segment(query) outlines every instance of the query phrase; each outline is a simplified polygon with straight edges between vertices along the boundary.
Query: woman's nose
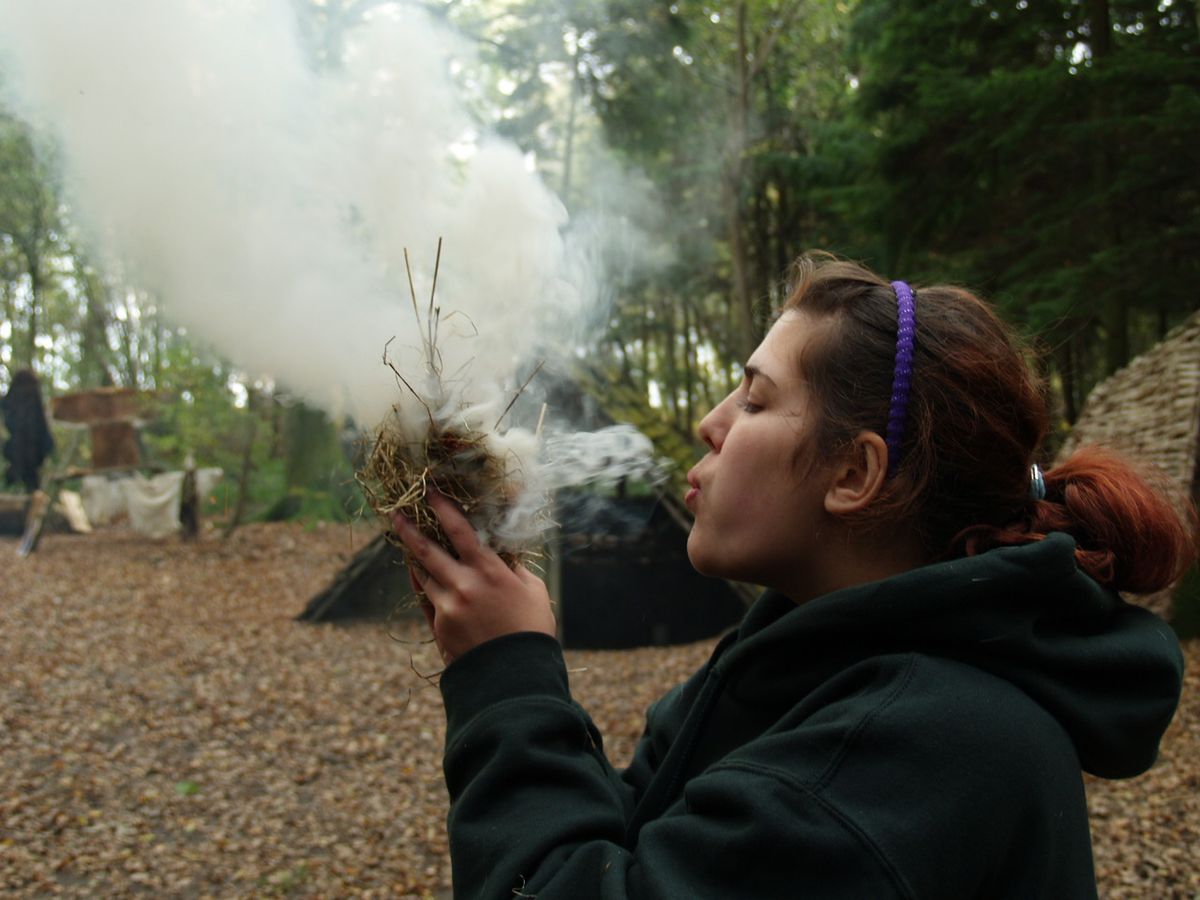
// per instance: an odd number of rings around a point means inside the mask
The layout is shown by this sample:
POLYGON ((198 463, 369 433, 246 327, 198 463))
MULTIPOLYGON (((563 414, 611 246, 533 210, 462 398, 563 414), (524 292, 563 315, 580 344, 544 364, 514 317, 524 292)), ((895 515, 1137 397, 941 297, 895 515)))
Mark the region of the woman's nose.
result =
POLYGON ((701 421, 698 428, 698 434, 701 440, 713 451, 719 451, 727 429, 724 419, 723 412, 727 405, 729 399, 728 397, 708 413, 701 421))

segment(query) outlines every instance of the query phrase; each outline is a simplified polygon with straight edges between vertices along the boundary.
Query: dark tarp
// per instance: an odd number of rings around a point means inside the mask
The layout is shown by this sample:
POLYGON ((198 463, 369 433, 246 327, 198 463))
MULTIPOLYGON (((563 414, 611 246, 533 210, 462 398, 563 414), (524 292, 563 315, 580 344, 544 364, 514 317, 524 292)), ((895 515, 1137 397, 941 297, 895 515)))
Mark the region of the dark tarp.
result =
POLYGON ((691 565, 686 553, 687 535, 662 501, 653 497, 603 498, 586 495, 573 496, 561 493, 556 510, 561 528, 561 627, 564 646, 581 649, 612 649, 684 643, 711 638, 739 622, 746 608, 743 600, 728 582, 699 575, 691 565))

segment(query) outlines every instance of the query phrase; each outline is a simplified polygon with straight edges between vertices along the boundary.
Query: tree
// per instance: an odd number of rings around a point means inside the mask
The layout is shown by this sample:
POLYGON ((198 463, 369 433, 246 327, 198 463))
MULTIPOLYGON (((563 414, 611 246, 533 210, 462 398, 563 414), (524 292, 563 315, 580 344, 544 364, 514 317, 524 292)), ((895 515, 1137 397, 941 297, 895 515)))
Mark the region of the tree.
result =
POLYGON ((1052 366, 1064 388, 1064 409, 1069 420, 1090 386, 1196 306, 1195 281, 1200 272, 1200 184, 1194 150, 1200 140, 1200 57, 1196 29, 1182 9, 1143 0, 1064 0, 1036 3, 864 0, 855 30, 863 124, 880 136, 873 153, 872 204, 862 211, 883 227, 883 267, 919 278, 925 273, 962 278, 995 294, 1007 314, 1046 338, 1053 350, 1052 366))
POLYGON ((8 275, 12 274, 11 264, 17 262, 25 279, 26 291, 21 291, 11 280, 5 279, 5 315, 13 328, 14 362, 15 367, 38 368, 37 340, 40 332, 39 317, 48 283, 52 276, 49 259, 57 250, 59 238, 59 203, 49 168, 35 146, 33 137, 26 125, 0 110, 0 235, 8 262, 8 275), (17 341, 16 324, 17 298, 24 294, 25 319, 21 341, 17 341))
POLYGON ((588 84, 607 139, 624 161, 641 169, 656 186, 668 215, 650 228, 672 249, 672 262, 623 287, 607 340, 614 360, 613 383, 636 384, 690 446, 699 417, 740 375, 740 367, 764 332, 772 309, 781 301, 789 264, 802 249, 835 241, 846 231, 844 172, 865 149, 865 141, 841 124, 852 95, 843 56, 844 14, 835 3, 746 2, 725 4, 669 3, 641 4, 612 0, 591 44, 595 76, 588 84))
POLYGON ((802 246, 814 219, 806 214, 817 201, 806 181, 821 132, 847 98, 838 14, 834 3, 764 2, 654 4, 651 13, 638 14, 627 0, 607 4, 612 28, 597 39, 597 53, 605 57, 607 74, 597 88, 597 103, 609 140, 649 170, 670 198, 690 199, 692 203, 672 204, 709 225, 703 238, 719 255, 719 273, 731 298, 735 331, 730 356, 744 359, 763 335, 768 307, 789 261, 802 246))
POLYGON ((74 255, 84 307, 79 331, 80 341, 80 353, 78 367, 78 384, 83 388, 114 386, 116 382, 111 366, 112 354, 108 340, 110 296, 108 287, 101 273, 91 267, 81 253, 77 251, 74 255))

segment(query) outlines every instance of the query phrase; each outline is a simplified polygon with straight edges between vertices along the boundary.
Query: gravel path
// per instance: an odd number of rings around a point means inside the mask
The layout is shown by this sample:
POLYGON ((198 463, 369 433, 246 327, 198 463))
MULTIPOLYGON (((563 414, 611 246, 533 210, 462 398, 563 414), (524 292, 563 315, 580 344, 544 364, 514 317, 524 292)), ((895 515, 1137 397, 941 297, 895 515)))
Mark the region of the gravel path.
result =
MULTIPOLYGON (((13 540, 0 540, 0 655, 6 675, 0 689, 0 891, 15 897, 448 897, 444 789, 439 775, 443 725, 439 695, 419 674, 436 671, 438 661, 416 626, 306 626, 291 619, 370 534, 335 526, 255 525, 240 529, 229 542, 148 542, 117 529, 87 537, 47 536, 34 556, 20 561, 13 540)), ((1191 642, 1184 707, 1168 735, 1159 766, 1133 783, 1088 782, 1102 896, 1112 898, 1200 898, 1198 770, 1200 766, 1200 643, 1191 642)), ((628 759, 649 702, 705 660, 710 642, 674 648, 568 654, 576 694, 597 720, 615 764, 628 759)))

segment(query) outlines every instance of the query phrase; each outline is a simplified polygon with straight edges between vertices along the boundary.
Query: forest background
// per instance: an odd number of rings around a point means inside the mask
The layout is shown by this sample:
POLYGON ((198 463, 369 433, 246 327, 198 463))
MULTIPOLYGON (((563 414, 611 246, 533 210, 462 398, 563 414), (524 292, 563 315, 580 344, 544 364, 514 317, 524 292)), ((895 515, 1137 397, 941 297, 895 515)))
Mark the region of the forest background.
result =
MULTIPOLYGON (((514 140, 571 212, 583 212, 610 166, 637 173, 651 201, 621 212, 670 252, 661 263, 616 277, 598 343, 582 355, 578 377, 614 420, 635 423, 685 472, 696 452, 695 425, 736 379, 785 288, 790 261, 815 247, 859 259, 894 278, 961 282, 980 290, 1032 342, 1054 396, 1058 437, 1068 430, 1089 390, 1200 306, 1200 0, 745 0, 731 3, 631 0, 425 0, 423 6, 467 37, 479 56, 465 73, 478 123, 514 140)), ((47 397, 109 384, 154 392, 156 415, 141 432, 149 462, 177 469, 189 455, 228 474, 208 512, 228 518, 240 474, 249 467, 247 517, 346 518, 360 512, 351 466, 360 423, 337 421, 289 396, 286 385, 250 377, 170 321, 170 303, 89 260, 56 172, 53 151, 15 115, 0 109, 0 394, 21 367, 37 371, 47 397)), ((394 0, 292 0, 313 70, 337 69, 349 35, 394 0)))

